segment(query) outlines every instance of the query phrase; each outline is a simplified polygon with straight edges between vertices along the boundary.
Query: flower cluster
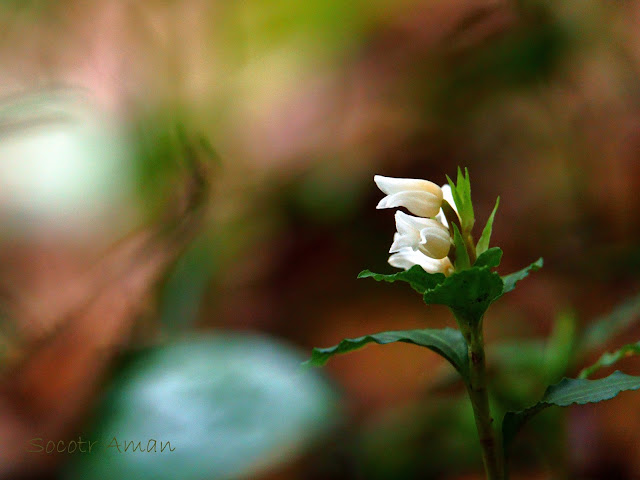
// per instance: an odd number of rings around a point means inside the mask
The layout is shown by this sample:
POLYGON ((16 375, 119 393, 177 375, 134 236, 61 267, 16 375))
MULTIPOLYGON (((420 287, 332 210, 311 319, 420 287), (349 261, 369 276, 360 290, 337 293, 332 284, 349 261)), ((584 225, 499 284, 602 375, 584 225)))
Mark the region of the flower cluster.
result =
POLYGON ((392 253, 388 261, 393 267, 408 269, 415 265, 420 265, 426 272, 450 274, 454 268, 448 256, 452 242, 447 220, 441 207, 444 199, 457 212, 449 184, 441 187, 428 180, 395 178, 376 175, 373 180, 386 196, 377 205, 377 209, 403 207, 416 216, 410 215, 401 211, 396 211, 395 218, 397 231, 394 236, 394 240, 389 252, 392 253))

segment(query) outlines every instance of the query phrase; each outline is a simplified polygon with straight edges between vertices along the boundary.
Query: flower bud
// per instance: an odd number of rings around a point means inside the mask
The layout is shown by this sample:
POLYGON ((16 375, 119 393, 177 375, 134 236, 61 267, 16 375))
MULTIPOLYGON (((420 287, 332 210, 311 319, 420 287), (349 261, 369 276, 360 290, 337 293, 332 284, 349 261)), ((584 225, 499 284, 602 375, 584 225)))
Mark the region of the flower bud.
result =
POLYGON ((426 180, 387 177, 376 175, 374 181, 383 193, 387 194, 378 204, 376 208, 381 209, 386 208, 403 207, 407 208, 410 212, 421 217, 433 217, 439 212, 442 203, 443 195, 441 188, 434 183, 426 180))
POLYGON ((447 257, 451 246, 451 239, 449 231, 446 227, 436 220, 433 220, 433 224, 428 227, 421 230, 420 235, 421 241, 418 247, 419 250, 431 258, 440 259, 447 257))
POLYGON ((451 245, 449 230, 438 221, 433 219, 426 219, 412 216, 400 211, 395 214, 397 232, 394 236, 394 241, 390 249, 390 253, 398 252, 402 249, 409 247, 414 250, 418 250, 429 257, 436 259, 441 259, 447 256, 451 245))

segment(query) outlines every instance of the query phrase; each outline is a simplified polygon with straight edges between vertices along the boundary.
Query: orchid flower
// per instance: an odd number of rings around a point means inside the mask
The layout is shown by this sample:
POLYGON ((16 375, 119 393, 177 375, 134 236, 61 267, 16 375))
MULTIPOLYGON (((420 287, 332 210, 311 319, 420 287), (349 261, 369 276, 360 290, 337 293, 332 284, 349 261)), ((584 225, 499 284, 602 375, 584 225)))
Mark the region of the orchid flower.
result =
POLYGON ((395 178, 376 175, 374 178, 375 183, 386 196, 377 204, 377 209, 404 207, 412 213, 421 217, 429 218, 435 216, 439 211, 442 203, 443 193, 440 187, 434 183, 426 180, 417 179, 395 178))
POLYGON ((416 216, 410 215, 401 211, 396 212, 395 217, 397 232, 390 250, 389 262, 393 267, 408 269, 415 265, 419 265, 429 273, 450 273, 454 270, 451 262, 447 257, 452 244, 447 222, 441 209, 443 198, 455 206, 449 185, 441 187, 430 181, 418 179, 395 178, 376 175, 373 180, 386 196, 377 205, 377 209, 403 207, 416 216))
POLYGON ((418 250, 427 256, 436 259, 440 259, 444 258, 448 255, 451 245, 450 235, 448 229, 436 219, 426 219, 409 215, 401 211, 397 211, 395 215, 397 232, 394 236, 394 240, 389 253, 394 253, 399 251, 403 248, 410 247, 414 250, 418 250))

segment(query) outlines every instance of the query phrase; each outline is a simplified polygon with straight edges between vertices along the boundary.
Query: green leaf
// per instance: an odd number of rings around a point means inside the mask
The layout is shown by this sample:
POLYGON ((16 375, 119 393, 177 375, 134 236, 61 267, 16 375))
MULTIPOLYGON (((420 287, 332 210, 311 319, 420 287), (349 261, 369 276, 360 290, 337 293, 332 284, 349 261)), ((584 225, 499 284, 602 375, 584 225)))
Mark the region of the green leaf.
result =
POLYGON ((482 255, 489 248, 490 240, 492 232, 492 227, 495 215, 499 205, 500 197, 497 197, 496 203, 492 212, 489 217, 478 242, 477 241, 476 252, 478 256, 482 255))
POLYGON ((543 259, 539 258, 537 261, 519 271, 513 273, 502 277, 504 284, 504 289, 503 294, 511 291, 514 289, 517 282, 525 278, 532 272, 539 270, 543 265, 543 259))
POLYGON ((442 329, 423 329, 383 332, 376 334, 367 335, 353 339, 344 339, 337 345, 327 348, 313 348, 312 357, 304 364, 311 366, 323 366, 329 359, 335 355, 352 352, 361 348, 370 343, 376 343, 382 345, 397 342, 408 343, 428 348, 439 354, 449 361, 467 382, 468 376, 467 345, 460 331, 450 328, 442 329))
POLYGON ((460 168, 458 168, 457 181, 457 187, 463 202, 462 207, 462 213, 464 221, 463 224, 463 229, 468 232, 470 232, 473 226, 475 220, 474 217, 474 213, 471 198, 470 176, 467 168, 465 166, 465 172, 463 176, 460 168))
POLYGON ((458 211, 459 216, 461 220, 462 229, 464 234, 469 234, 471 231, 475 222, 473 207, 471 197, 470 177, 467 169, 465 167, 465 174, 463 175, 461 170, 458 166, 456 185, 447 175, 447 180, 452 190, 452 195, 458 211))
POLYGON ((499 247, 493 247, 484 251, 477 259, 474 265, 478 267, 486 266, 490 268, 494 268, 499 266, 503 253, 499 247))
POLYGON ((440 273, 433 274, 425 272, 423 268, 418 265, 415 265, 408 270, 392 274, 382 274, 374 273, 368 270, 362 271, 357 278, 372 278, 377 281, 385 281, 391 283, 398 281, 403 281, 409 283, 414 290, 421 294, 428 290, 432 289, 445 280, 444 274, 440 273))
POLYGON ((601 348, 611 339, 616 335, 628 327, 640 318, 640 294, 637 294, 632 297, 627 299, 616 307, 612 312, 601 317, 594 321, 586 330, 581 342, 580 349, 586 351, 601 348))
POLYGON ((524 339, 520 338, 496 344, 490 344, 486 347, 488 351, 487 358, 494 365, 502 371, 525 371, 528 376, 535 375, 539 377, 545 368, 546 343, 539 339, 524 339))
POLYGON ((328 384, 314 371, 300 371, 300 356, 298 351, 285 344, 262 336, 242 334, 218 334, 204 336, 138 352, 119 370, 95 415, 97 422, 83 438, 97 442, 90 455, 72 455, 61 478, 68 480, 100 479, 173 480, 260 478, 264 473, 299 454, 337 421, 337 397, 328 384), (156 451, 141 453, 154 445, 149 439, 157 441, 156 451), (113 441, 114 436, 120 445, 120 454, 113 441), (142 442, 137 452, 131 450, 142 442), (161 452, 161 441, 167 448, 161 452), (124 451, 126 441, 130 447, 124 451))
POLYGON ((516 412, 506 412, 502 426, 504 450, 506 454, 510 445, 520 428, 531 418, 543 410, 551 406, 559 406, 564 407, 576 404, 596 403, 613 398, 623 391, 635 390, 640 389, 640 377, 632 376, 616 371, 608 377, 596 380, 563 378, 559 383, 549 386, 541 400, 536 404, 524 410, 516 412))
POLYGON ((555 382, 559 380, 566 372, 570 367, 574 358, 575 350, 577 342, 577 320, 574 312, 565 311, 556 316, 552 332, 547 341, 544 363, 546 374, 546 383, 555 382))
POLYGON ((469 256, 467 251, 466 246, 459 229, 457 225, 454 222, 453 226, 454 232, 455 256, 455 271, 461 271, 467 269, 471 266, 469 256))
POLYGON ((634 355, 640 355, 640 342, 628 344, 613 352, 604 353, 597 362, 581 371, 578 377, 582 379, 589 377, 598 370, 603 367, 611 366, 623 358, 634 355))
POLYGON ((486 267, 473 267, 469 269, 454 273, 434 288, 425 292, 424 301, 428 304, 438 304, 448 306, 459 320, 463 320, 469 324, 479 322, 487 309, 492 302, 502 295, 503 283, 499 275, 486 267))

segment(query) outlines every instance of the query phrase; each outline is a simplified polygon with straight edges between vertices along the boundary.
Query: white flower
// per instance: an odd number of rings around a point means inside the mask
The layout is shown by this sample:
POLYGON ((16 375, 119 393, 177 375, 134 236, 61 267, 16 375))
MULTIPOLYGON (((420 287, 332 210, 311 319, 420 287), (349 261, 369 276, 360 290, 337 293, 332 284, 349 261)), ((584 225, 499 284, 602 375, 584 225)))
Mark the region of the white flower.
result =
POLYGON ((447 256, 449 252, 451 244, 450 237, 448 229, 437 220, 433 219, 428 219, 411 216, 401 211, 397 211, 395 215, 397 232, 394 236, 394 241, 390 249, 390 253, 399 252, 401 249, 409 247, 414 250, 418 250, 429 257, 436 259, 441 259, 447 256))
POLYGON ((434 217, 439 211, 442 203, 443 193, 440 187, 434 183, 426 180, 416 179, 395 178, 376 175, 374 178, 375 183, 386 196, 380 201, 376 208, 378 209, 400 207, 404 207, 414 214, 423 217, 434 217))
MULTIPOLYGON (((453 197, 452 192, 450 185, 446 184, 441 187, 443 195, 443 199, 446 200, 456 213, 458 215, 458 211, 453 197)), ((441 208, 435 218, 439 221, 446 227, 448 228, 449 226, 443 211, 441 208)))
POLYGON ((448 257, 437 259, 431 258, 419 251, 414 250, 409 247, 405 247, 390 256, 388 262, 391 266, 407 270, 415 265, 419 265, 428 273, 443 273, 448 276, 453 270, 453 266, 448 257))

